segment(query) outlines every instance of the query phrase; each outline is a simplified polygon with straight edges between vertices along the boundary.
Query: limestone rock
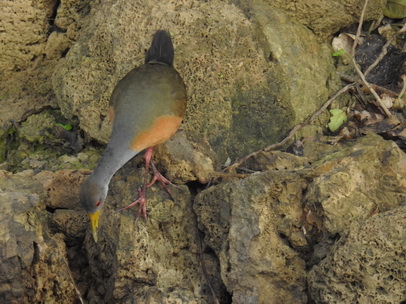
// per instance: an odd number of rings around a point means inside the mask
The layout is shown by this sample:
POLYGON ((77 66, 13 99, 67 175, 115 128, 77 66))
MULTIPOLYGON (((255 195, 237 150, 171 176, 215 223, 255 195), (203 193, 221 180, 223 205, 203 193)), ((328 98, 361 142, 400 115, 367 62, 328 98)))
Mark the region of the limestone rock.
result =
POLYGON ((205 234, 205 241, 216 253, 220 260, 221 276, 228 290, 233 296, 233 303, 306 303, 305 284, 305 264, 298 252, 291 248, 289 240, 296 243, 297 234, 304 234, 301 230, 302 222, 301 194, 306 184, 305 180, 292 173, 284 171, 266 171, 266 172, 254 174, 245 179, 226 182, 201 192, 196 198, 194 207, 199 219, 199 225, 205 234))
MULTIPOLYGON (((279 0, 264 0, 274 7, 281 8, 290 16, 299 21, 308 27, 318 35, 324 37, 329 36, 339 31, 339 29, 358 22, 363 6, 364 2, 355 0, 338 1, 320 0, 289 1, 279 0)), ((369 1, 364 20, 376 20, 381 18, 387 0, 374 0, 373 1, 369 1)), ((249 7, 251 1, 246 1, 242 0, 243 3, 249 7)))
POLYGON ((258 37, 265 55, 270 62, 269 76, 276 81, 271 81, 272 89, 276 96, 281 99, 284 105, 291 107, 293 123, 297 124, 303 122, 307 117, 318 109, 323 102, 328 99, 330 93, 338 88, 337 76, 332 68, 332 59, 330 46, 317 42, 316 36, 305 27, 299 24, 295 19, 288 16, 281 10, 272 7, 260 1, 254 2, 250 11, 262 36, 258 37), (314 61, 315 57, 319 59, 314 61))
POLYGON ((50 235, 47 225, 47 213, 41 205, 43 189, 40 183, 33 180, 33 172, 25 172, 15 175, 5 172, 1 172, 0 181, 0 199, 2 206, 2 211, 0 215, 0 248, 1 246, 0 257, 1 264, 0 271, 0 303, 28 303, 74 301, 77 297, 72 280, 69 275, 69 269, 66 257, 66 248, 61 234, 50 235))
MULTIPOLYGON (((371 134, 353 143, 339 144, 333 147, 318 143, 309 146, 322 152, 300 157, 278 151, 262 153, 247 163, 247 169, 258 171, 241 179, 225 175, 218 185, 202 190, 192 203, 191 190, 184 185, 171 189, 175 202, 157 185, 148 190, 148 221, 135 220, 136 207, 128 212, 116 211, 134 200, 145 173, 139 166, 141 158, 134 159, 117 172, 110 184, 109 196, 101 217, 98 244, 92 241, 86 214, 81 209, 78 199, 79 185, 90 171, 63 170, 55 172, 43 171, 36 175, 32 169, 16 174, 4 172, 0 175, 0 196, 4 210, 0 229, 1 261, 0 300, 9 303, 48 301, 74 301, 80 293, 85 300, 97 302, 170 302, 213 303, 206 278, 212 283, 215 292, 222 302, 245 303, 307 303, 309 295, 314 302, 352 302, 354 298, 367 301, 376 295, 387 301, 402 299, 402 274, 398 266, 403 264, 404 236, 400 227, 404 226, 405 162, 404 153, 391 142, 371 134), (199 248, 197 234, 203 234, 203 249, 199 248), (207 277, 203 276, 201 260, 206 264, 207 277), (197 223, 191 205, 197 213, 197 223), (347 269, 341 265, 356 265, 347 269)), ((79 158, 86 162, 86 153, 79 158)))
POLYGON ((55 17, 53 25, 54 31, 49 35, 45 49, 45 54, 48 59, 58 59, 64 56, 71 46, 76 40, 83 22, 90 9, 90 0, 63 0, 59 2, 59 6, 54 8, 55 10, 55 17))
POLYGON ((22 123, 21 128, 18 129, 19 135, 23 139, 31 143, 38 143, 43 144, 50 141, 55 141, 55 136, 52 131, 57 128, 56 123, 55 117, 50 113, 45 111, 35 115, 31 115, 26 121, 22 123))
POLYGON ((67 209, 71 210, 82 211, 82 207, 78 203, 78 199, 80 186, 85 179, 85 177, 91 172, 88 170, 71 170, 67 169, 54 172, 47 171, 43 171, 36 175, 35 179, 41 182, 47 194, 47 206, 51 208, 60 209, 67 209))
POLYGON ((183 130, 178 131, 177 135, 171 139, 164 145, 160 145, 154 150, 160 166, 165 167, 167 172, 166 176, 171 182, 178 183, 187 182, 192 180, 196 180, 201 183, 204 184, 208 183, 212 177, 216 167, 219 167, 213 162, 216 158, 213 151, 210 149, 210 145, 201 141, 191 142, 187 137, 185 132, 183 130))
MULTIPOLYGON (((0 183, 0 197, 5 206, 1 223, 3 233, 0 242, 4 249, 0 256, 2 268, 0 299, 8 303, 41 302, 45 301, 74 303, 79 291, 85 299, 104 303, 134 301, 142 303, 149 301, 186 301, 190 303, 210 303, 212 298, 202 273, 196 241, 197 227, 190 203, 190 195, 186 186, 171 190, 177 201, 173 202, 159 186, 148 189, 149 208, 148 221, 135 221, 136 207, 128 212, 118 212, 117 209, 130 203, 137 194, 137 188, 141 185, 144 173, 132 163, 128 163, 113 179, 107 206, 103 211, 100 223, 99 243, 94 243, 90 235, 87 216, 79 204, 78 198, 79 186, 89 171, 64 170, 55 172, 43 171, 36 175, 33 170, 23 172, 16 176, 9 173, 3 173, 0 183), (22 265, 17 264, 20 259, 22 265)), ((211 253, 202 253, 206 268, 217 293, 224 293, 224 287, 218 276, 218 265, 216 257, 211 253)))
POLYGON ((373 133, 359 140, 356 144, 338 149, 336 153, 330 154, 321 159, 314 164, 312 173, 313 179, 308 188, 305 199, 305 205, 311 210, 324 215, 324 228, 332 235, 337 233, 341 234, 347 231, 351 223, 365 220, 374 213, 386 211, 399 206, 406 197, 406 185, 404 178, 406 171, 406 156, 393 141, 386 141, 373 133))
POLYGON ((361 223, 354 224, 350 229, 348 236, 343 237, 334 247, 332 251, 320 264, 313 267, 308 276, 309 289, 312 298, 317 303, 400 303, 406 301, 406 273, 403 268, 406 263, 405 253, 406 249, 406 207, 404 206, 372 216, 361 223))
POLYGON ((10 123, 10 121, 15 121, 20 122, 25 120, 29 113, 37 113, 51 106, 57 106, 56 101, 54 97, 51 80, 54 67, 51 65, 40 65, 34 69, 29 69, 12 73, 0 74, 0 97, 1 101, 0 114, 0 123, 2 126, 10 123))
POLYGON ((208 1, 148 2, 137 4, 122 0, 116 1, 108 0, 95 6, 88 17, 88 23, 77 42, 58 65, 54 75, 54 87, 60 107, 66 116, 79 118, 81 128, 93 138, 107 143, 111 127, 107 117, 108 100, 117 81, 133 68, 142 64, 145 51, 155 30, 163 28, 171 31, 175 48, 175 65, 187 84, 189 101, 184 127, 187 137, 192 143, 204 140, 216 154, 215 164, 224 163, 229 156, 233 160, 240 156, 279 140, 284 132, 317 108, 335 88, 336 77, 329 49, 318 42, 313 33, 300 24, 294 22, 281 11, 266 5, 256 7, 250 19, 235 5, 218 1, 208 1))
POLYGON ((16 121, 24 120, 24 116, 31 111, 35 113, 46 107, 57 106, 52 87, 52 76, 57 60, 65 55, 71 45, 76 39, 83 20, 89 9, 89 0, 63 0, 59 1, 39 0, 19 0, 15 1, 3 1, 0 16, 0 65, 2 69, 0 75, 0 97, 2 104, 0 111, 0 124, 8 123, 10 119, 16 121))
POLYGON ((9 1, 3 2, 0 21, 1 32, 0 57, 0 64, 4 70, 8 70, 23 69, 30 65, 32 60, 41 54, 45 45, 47 32, 50 26, 48 21, 51 16, 53 7, 52 2, 44 0, 18 0, 16 1, 9 1))
MULTIPOLYGON (((261 153, 245 165, 250 170, 262 170, 238 180, 231 175, 226 181, 200 192, 195 199, 194 207, 198 216, 199 226, 205 234, 205 244, 215 251, 220 261, 221 276, 227 289, 233 296, 233 303, 307 303, 304 280, 306 276, 305 265, 310 266, 317 264, 326 257, 334 256, 338 247, 333 245, 337 238, 350 234, 377 212, 384 212, 403 205, 406 193, 405 173, 406 165, 406 156, 393 142, 384 140, 376 135, 370 134, 354 143, 349 143, 331 147, 319 143, 317 150, 325 154, 315 161, 315 152, 307 159, 280 152, 261 153)), ((336 289, 349 289, 352 293, 348 300, 329 293, 329 284, 318 280, 319 271, 314 270, 312 299, 324 303, 337 297, 336 303, 352 302, 366 294, 375 295, 375 286, 367 286, 368 291, 356 288, 346 280, 336 289)), ((402 245, 398 241, 402 233, 400 229, 394 228, 396 252, 391 265, 383 269, 382 276, 386 276, 386 269, 392 269, 397 275, 402 257, 402 245)), ((385 290, 388 299, 397 299, 403 291, 399 283, 403 279, 398 275, 394 281, 392 289, 385 290)), ((370 259, 367 248, 374 244, 364 243, 362 252, 354 248, 354 257, 361 261, 370 259)), ((341 267, 347 263, 336 263, 334 258, 331 263, 322 268, 327 277, 331 267, 341 267)), ((330 282, 340 282, 341 277, 333 277, 330 282)), ((378 248, 373 257, 380 256, 378 248)), ((378 278, 381 272, 376 268, 378 278)), ((349 272, 342 271, 342 277, 349 272)))
MULTIPOLYGON (((136 190, 142 183, 143 174, 132 166, 127 166, 121 170, 111 183, 111 189, 107 198, 108 204, 101 215, 98 244, 93 242, 90 233, 86 235, 85 244, 91 271, 94 279, 91 283, 89 293, 92 299, 104 300, 108 303, 139 303, 181 302, 192 303, 210 303, 212 299, 203 277, 195 238, 197 233, 197 227, 190 203, 190 195, 186 186, 182 186, 178 189, 170 188, 177 202, 170 200, 167 193, 158 185, 148 189, 148 220, 135 220, 138 205, 127 211, 116 212, 118 208, 124 207, 133 201, 137 194, 136 190), (128 176, 124 181, 122 175, 128 176)), ((209 275, 215 277, 218 272, 218 266, 213 255, 203 254, 207 267, 209 275)), ((218 294, 224 287, 218 279, 213 279, 215 289, 218 294)))

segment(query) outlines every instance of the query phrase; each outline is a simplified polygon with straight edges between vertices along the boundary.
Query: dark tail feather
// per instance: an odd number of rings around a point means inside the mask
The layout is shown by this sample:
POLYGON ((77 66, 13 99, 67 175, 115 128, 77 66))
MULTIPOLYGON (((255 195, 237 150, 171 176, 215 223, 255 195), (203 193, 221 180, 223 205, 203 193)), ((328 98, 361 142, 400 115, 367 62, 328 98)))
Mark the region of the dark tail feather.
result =
POLYGON ((163 30, 158 30, 154 35, 151 46, 147 52, 145 59, 145 63, 148 63, 152 61, 156 61, 170 65, 173 65, 174 55, 174 50, 171 38, 168 32, 163 30))

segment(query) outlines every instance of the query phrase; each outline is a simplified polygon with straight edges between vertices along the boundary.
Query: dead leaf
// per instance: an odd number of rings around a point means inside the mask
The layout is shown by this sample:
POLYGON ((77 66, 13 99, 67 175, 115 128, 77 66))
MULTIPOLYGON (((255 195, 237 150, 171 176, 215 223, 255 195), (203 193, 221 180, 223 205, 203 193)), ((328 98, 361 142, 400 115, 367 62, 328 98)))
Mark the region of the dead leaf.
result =
POLYGON ((393 115, 389 117, 385 120, 389 123, 388 124, 393 126, 394 127, 398 126, 401 122, 400 121, 396 116, 397 115, 393 115))
POLYGON ((384 121, 385 116, 381 114, 371 112, 364 110, 360 112, 355 110, 354 111, 354 115, 356 119, 362 122, 364 126, 375 124, 381 122, 383 119, 384 121))
POLYGON ((398 132, 398 136, 406 138, 406 129, 403 129, 399 134, 398 132))
POLYGON ((392 108, 393 104, 394 104, 395 98, 391 97, 386 94, 382 94, 381 97, 382 104, 388 108, 388 109, 392 108))
MULTIPOLYGON (((335 37, 332 42, 332 46, 335 52, 342 50, 344 50, 346 54, 350 54, 352 53, 352 49, 355 37, 355 35, 347 33, 342 33, 338 35, 340 36, 335 37)), ((362 38, 361 38, 359 43, 361 43, 362 38)))
POLYGON ((395 110, 399 110, 405 108, 406 104, 406 100, 403 98, 397 98, 394 100, 393 109, 395 110))

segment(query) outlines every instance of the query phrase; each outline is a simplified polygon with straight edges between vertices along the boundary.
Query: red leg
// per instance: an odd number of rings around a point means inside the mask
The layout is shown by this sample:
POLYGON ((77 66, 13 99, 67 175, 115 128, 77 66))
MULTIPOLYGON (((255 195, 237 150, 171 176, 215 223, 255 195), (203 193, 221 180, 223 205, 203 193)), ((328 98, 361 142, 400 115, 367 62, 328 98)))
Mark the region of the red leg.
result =
POLYGON ((165 178, 157 169, 152 161, 153 147, 151 147, 146 150, 145 155, 145 160, 146 164, 144 182, 142 187, 138 189, 138 199, 134 202, 127 206, 121 209, 122 210, 128 209, 138 204, 139 204, 139 208, 137 214, 137 220, 141 215, 145 220, 147 217, 146 207, 147 201, 147 197, 146 193, 148 188, 149 188, 157 181, 159 181, 164 189, 170 196, 173 200, 174 199, 172 195, 167 186, 168 185, 174 185, 170 181, 165 178), (150 183, 147 183, 149 172, 150 166, 152 166, 153 172, 153 178, 150 183))
POLYGON ((146 204, 147 200, 146 195, 146 188, 143 187, 138 189, 138 195, 139 195, 138 199, 134 202, 123 208, 119 209, 120 210, 125 210, 130 208, 138 204, 139 204, 139 207, 136 218, 138 219, 141 215, 145 219, 147 218, 146 209, 146 204))
POLYGON ((175 187, 177 187, 176 186, 163 176, 158 170, 153 162, 154 161, 151 161, 151 165, 153 170, 154 175, 153 178, 150 183, 148 183, 146 187, 149 188, 151 187, 156 183, 154 182, 159 181, 161 185, 171 198, 174 199, 173 195, 172 194, 168 188, 167 185, 171 185, 175 187))
MULTIPOLYGON (((153 147, 151 147, 147 149, 144 156, 145 157, 146 167, 146 177, 148 177, 149 169, 152 158, 153 152, 153 147)), ((146 183, 146 179, 144 182, 146 183)))
POLYGON ((147 217, 146 207, 147 201, 147 183, 149 172, 150 165, 152 157, 153 149, 153 147, 149 147, 146 151, 144 156, 146 165, 145 166, 145 171, 144 182, 142 186, 138 190, 138 199, 132 203, 125 207, 119 210, 125 210, 130 208, 138 204, 139 204, 139 208, 137 214, 137 220, 141 215, 145 220, 147 217))

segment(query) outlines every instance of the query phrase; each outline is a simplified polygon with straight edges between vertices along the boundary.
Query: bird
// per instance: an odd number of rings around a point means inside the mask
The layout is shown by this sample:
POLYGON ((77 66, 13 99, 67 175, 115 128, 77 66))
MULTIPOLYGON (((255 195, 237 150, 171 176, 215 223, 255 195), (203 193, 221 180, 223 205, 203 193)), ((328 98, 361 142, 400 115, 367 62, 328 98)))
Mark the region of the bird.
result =
POLYGON ((92 235, 95 242, 97 242, 97 229, 99 225, 99 218, 107 196, 110 181, 114 174, 131 159, 140 152, 145 151, 145 159, 146 167, 143 185, 138 190, 138 199, 123 209, 127 209, 138 204, 137 220, 140 216, 147 218, 146 209, 147 200, 146 195, 147 188, 151 187, 158 180, 170 195, 170 192, 165 185, 172 184, 160 174, 152 160, 153 148, 157 145, 165 142, 173 136, 180 126, 185 114, 187 101, 186 88, 184 81, 173 65, 174 57, 174 49, 171 37, 167 30, 157 30, 153 36, 150 48, 146 52, 144 64, 129 71, 116 85, 110 98, 109 107, 109 117, 112 124, 112 132, 108 143, 96 167, 93 171, 81 185, 79 198, 90 219, 92 235), (149 172, 152 167, 153 173, 153 179, 148 183, 149 172))

